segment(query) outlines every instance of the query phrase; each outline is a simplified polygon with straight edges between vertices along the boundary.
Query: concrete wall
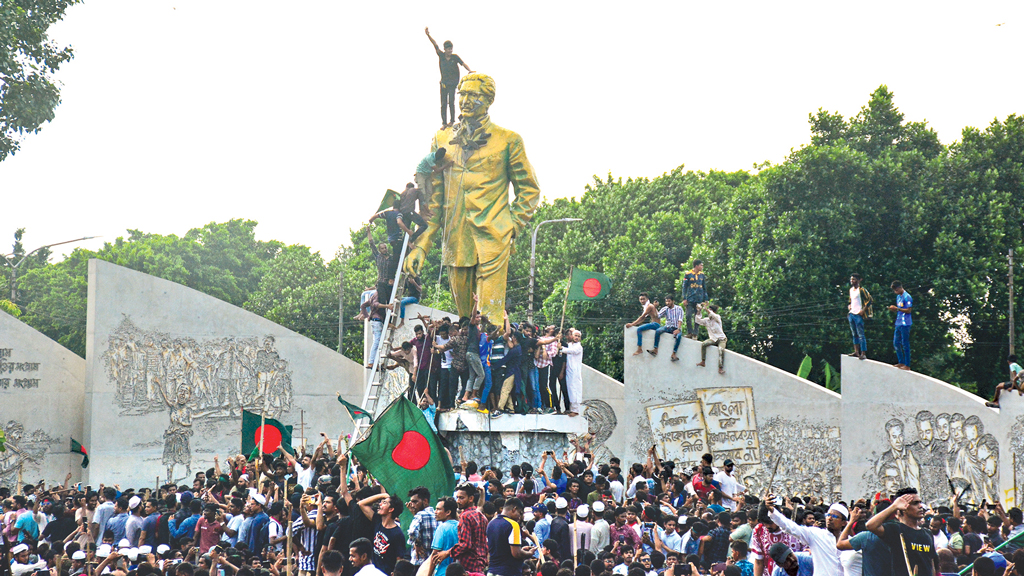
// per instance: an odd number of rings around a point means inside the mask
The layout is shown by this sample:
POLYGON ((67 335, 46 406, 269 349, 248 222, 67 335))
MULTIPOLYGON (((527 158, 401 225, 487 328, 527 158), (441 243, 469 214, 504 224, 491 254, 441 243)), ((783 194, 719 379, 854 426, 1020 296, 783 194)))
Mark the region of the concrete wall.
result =
MULTIPOLYGON (((597 457, 605 461, 612 456, 621 456, 626 446, 626 439, 629 435, 629 428, 620 425, 625 408, 625 390, 622 383, 588 366, 584 366, 583 377, 583 399, 584 409, 583 416, 588 424, 588 432, 594 435, 595 439, 591 447, 597 457)), ((406 309, 406 324, 395 333, 394 342, 399 343, 413 338, 413 327, 421 323, 415 318, 419 314, 435 319, 447 316, 457 321, 455 314, 419 305, 408 305, 406 309)), ((558 420, 552 420, 553 424, 544 424, 564 433, 577 434, 576 425, 564 426, 557 424, 558 420)), ((367 326, 364 331, 364 353, 368 355, 371 342, 372 334, 367 326)))
POLYGON ((70 454, 70 438, 83 441, 83 404, 86 361, 11 315, 0 313, 0 423, 6 437, 6 452, 0 453, 0 485, 13 489, 18 481, 20 469, 23 483, 35 483, 42 479, 49 485, 63 482, 68 472, 72 472, 72 480, 76 482, 81 474, 81 456, 70 454))
MULTIPOLYGON (((713 452, 717 466, 727 457, 736 461, 738 478, 751 490, 759 492, 767 483, 777 458, 782 457, 773 486, 784 486, 788 493, 831 497, 842 488, 840 421, 842 409, 840 396, 814 383, 752 359, 726 350, 724 361, 725 375, 717 373, 718 349, 708 347, 707 368, 695 367, 701 356, 701 343, 686 339, 681 340, 678 363, 670 361, 672 337, 662 338, 659 356, 631 355, 636 349, 636 328, 627 328, 624 333, 626 410, 619 424, 630 433, 622 464, 645 461, 647 449, 656 444, 659 455, 685 465, 696 464, 704 452, 713 452)), ((653 348, 654 331, 644 332, 644 350, 653 348)))
POLYGON ((241 409, 270 416, 294 427, 293 444, 299 445, 302 432, 312 445, 319 443, 319 431, 335 437, 352 431, 352 422, 336 398, 337 391, 349 402, 361 402, 364 372, 358 364, 323 346, 259 316, 184 286, 94 259, 89 264, 89 282, 84 442, 91 452, 90 482, 128 486, 151 485, 160 481, 189 479, 198 471, 212 467, 213 457, 239 453, 241 445, 241 409))
MULTIPOLYGON (((973 502, 1000 500, 1008 504, 1014 501, 1014 453, 1024 454, 1024 401, 1017 393, 1003 395, 1000 409, 986 407, 983 399, 944 382, 913 372, 899 370, 885 364, 842 357, 844 441, 843 445, 844 495, 858 497, 881 490, 891 492, 896 488, 907 485, 917 487, 926 501, 948 500, 951 481, 958 492, 968 486, 965 499, 973 502)), ((1024 477, 1018 461, 1018 477, 1024 477)))

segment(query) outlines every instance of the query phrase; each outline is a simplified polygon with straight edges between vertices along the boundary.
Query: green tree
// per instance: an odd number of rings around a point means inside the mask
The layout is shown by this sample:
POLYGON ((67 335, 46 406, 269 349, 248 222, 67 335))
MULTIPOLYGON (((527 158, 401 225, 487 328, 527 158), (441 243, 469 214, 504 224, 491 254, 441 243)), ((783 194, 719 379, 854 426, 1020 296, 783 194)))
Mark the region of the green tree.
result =
POLYGON ((62 19, 66 10, 79 0, 18 0, 0 2, 0 162, 19 149, 21 136, 26 133, 37 133, 43 124, 55 118, 54 110, 60 102, 60 91, 53 77, 60 65, 74 57, 71 47, 60 47, 49 39, 47 34, 51 25, 62 19))

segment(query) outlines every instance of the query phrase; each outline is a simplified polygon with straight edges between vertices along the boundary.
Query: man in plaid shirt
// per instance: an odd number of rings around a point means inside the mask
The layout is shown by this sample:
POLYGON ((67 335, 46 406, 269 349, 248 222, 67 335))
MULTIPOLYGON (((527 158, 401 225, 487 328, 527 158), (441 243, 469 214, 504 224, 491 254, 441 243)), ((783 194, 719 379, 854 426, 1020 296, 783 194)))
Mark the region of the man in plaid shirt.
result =
POLYGON ((671 361, 678 361, 677 353, 681 337, 680 326, 684 318, 684 309, 675 305, 674 295, 668 294, 664 297, 666 305, 659 310, 659 317, 665 319, 665 324, 656 329, 653 349, 647 351, 653 356, 657 355, 661 335, 665 333, 672 333, 675 339, 671 361))
POLYGON ((414 516, 408 531, 408 545, 411 550, 411 562, 415 565, 421 565, 429 556, 437 524, 434 508, 429 506, 430 494, 426 487, 421 486, 407 492, 408 500, 406 506, 414 516))
POLYGON ((438 552, 436 556, 439 562, 449 557, 463 566, 467 572, 486 573, 489 555, 486 531, 488 521, 477 508, 476 503, 477 489, 471 484, 461 484, 456 491, 456 501, 460 511, 458 530, 458 543, 449 550, 438 552))

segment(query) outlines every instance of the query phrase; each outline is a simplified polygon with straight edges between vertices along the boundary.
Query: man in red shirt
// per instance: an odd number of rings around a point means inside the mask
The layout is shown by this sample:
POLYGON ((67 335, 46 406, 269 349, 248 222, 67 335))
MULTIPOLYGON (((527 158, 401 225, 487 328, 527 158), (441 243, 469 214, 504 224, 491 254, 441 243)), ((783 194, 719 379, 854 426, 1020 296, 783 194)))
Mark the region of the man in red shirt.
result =
POLYGON ((721 484, 713 479, 713 469, 707 466, 702 469, 701 475, 696 476, 693 481, 693 488, 698 497, 707 502, 711 493, 715 490, 721 490, 721 484))
POLYGON ((218 505, 214 503, 206 503, 204 510, 204 515, 197 521, 194 536, 200 550, 200 554, 205 554, 220 541, 224 531, 222 520, 222 513, 218 505))
POLYGON ((458 520, 458 542, 451 550, 436 552, 438 563, 449 557, 463 566, 467 572, 480 573, 486 573, 489 554, 486 533, 488 522, 482 513, 477 509, 476 502, 477 491, 474 485, 464 484, 458 487, 455 494, 460 513, 458 520))

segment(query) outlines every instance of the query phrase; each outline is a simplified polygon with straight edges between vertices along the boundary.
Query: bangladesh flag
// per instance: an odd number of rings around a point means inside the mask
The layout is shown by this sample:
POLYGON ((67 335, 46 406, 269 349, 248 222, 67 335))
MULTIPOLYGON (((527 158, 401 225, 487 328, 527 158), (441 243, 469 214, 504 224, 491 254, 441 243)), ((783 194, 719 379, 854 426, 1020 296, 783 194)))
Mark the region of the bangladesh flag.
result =
POLYGON ((568 292, 567 299, 571 301, 581 301, 600 300, 606 298, 611 290, 612 284, 611 279, 602 273, 585 271, 577 268, 573 268, 568 292))
POLYGON ((360 407, 346 401, 341 396, 338 392, 338 400, 348 411, 354 423, 358 419, 365 418, 369 420, 369 424, 373 425, 374 420, 369 412, 360 407))
POLYGON ((242 454, 249 454, 251 458, 257 455, 257 450, 263 437, 263 454, 272 454, 281 448, 292 455, 294 452, 291 446, 293 426, 286 426, 274 419, 268 418, 262 420, 260 415, 243 410, 242 419, 242 454))
POLYGON ((390 209, 393 207, 395 201, 401 198, 401 194, 389 188, 385 193, 385 194, 378 208, 378 212, 390 209))
POLYGON ((83 469, 88 467, 89 463, 89 457, 87 451, 79 442, 72 438, 71 437, 70 444, 70 449, 72 453, 80 454, 83 456, 83 460, 81 466, 83 469))
MULTIPOLYGON (((368 470, 387 491, 405 500, 409 490, 424 485, 430 492, 432 501, 452 495, 456 486, 452 465, 438 438, 429 425, 422 411, 402 395, 389 405, 369 430, 367 437, 353 446, 350 451, 368 470)), ((407 529, 412 517, 408 510, 403 510, 401 521, 403 531, 407 529)))

